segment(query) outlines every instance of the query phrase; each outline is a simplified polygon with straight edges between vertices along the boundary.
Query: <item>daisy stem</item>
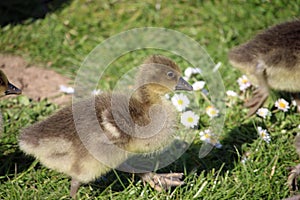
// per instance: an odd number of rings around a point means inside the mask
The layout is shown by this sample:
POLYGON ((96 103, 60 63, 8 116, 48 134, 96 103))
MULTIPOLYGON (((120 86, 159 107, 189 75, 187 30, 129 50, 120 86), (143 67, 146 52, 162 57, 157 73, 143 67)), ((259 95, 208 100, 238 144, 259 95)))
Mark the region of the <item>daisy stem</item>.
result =
POLYGON ((203 92, 200 92, 205 101, 207 101, 211 106, 212 104, 212 103, 203 92))
MULTIPOLYGON (((199 99, 200 101, 199 96, 199 95, 195 95, 196 103, 199 108, 200 106, 199 99)), ((201 93, 202 93, 202 92, 201 91, 201 93)))

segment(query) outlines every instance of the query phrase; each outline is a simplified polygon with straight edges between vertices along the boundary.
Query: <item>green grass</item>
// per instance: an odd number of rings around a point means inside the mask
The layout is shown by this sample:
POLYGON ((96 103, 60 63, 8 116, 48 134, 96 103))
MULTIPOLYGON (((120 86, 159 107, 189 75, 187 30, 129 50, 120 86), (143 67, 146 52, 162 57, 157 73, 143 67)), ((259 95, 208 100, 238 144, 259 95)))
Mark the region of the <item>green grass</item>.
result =
MULTIPOLYGON (((32 20, 28 19, 19 24, 5 26, 0 28, 0 52, 22 55, 29 62, 47 68, 53 69, 68 77, 75 78, 76 72, 86 55, 103 40, 128 29, 147 26, 170 28, 184 33, 196 40, 205 48, 215 62, 223 62, 220 70, 226 90, 238 91, 236 80, 241 74, 228 64, 227 53, 230 48, 248 40, 260 30, 277 23, 297 18, 300 10, 300 1, 259 1, 198 1, 149 1, 92 1, 75 0, 54 11, 46 14, 45 18, 32 20), (161 9, 157 9, 155 4, 161 2, 161 9)), ((246 111, 241 100, 237 100, 227 111, 225 124, 222 135, 222 148, 213 150, 206 158, 198 159, 198 153, 201 143, 197 138, 186 153, 163 171, 181 171, 185 173, 185 185, 166 192, 159 193, 146 186, 137 178, 122 172, 111 172, 95 182, 82 186, 79 191, 79 199, 239 199, 279 199, 290 196, 286 181, 288 173, 286 167, 295 165, 299 160, 293 146, 293 139, 298 130, 300 115, 296 114, 294 106, 288 113, 275 112, 270 119, 264 120, 257 117, 246 118, 246 111), (271 142, 267 144, 259 138, 256 132, 257 125, 266 128, 271 135, 271 142), (240 160, 245 155, 249 156, 244 165, 240 160)), ((69 178, 42 166, 32 158, 24 156, 18 148, 16 139, 21 128, 45 118, 55 111, 58 107, 45 101, 34 102, 23 96, 7 100, 2 100, 0 104, 4 120, 4 131, 0 140, 0 199, 69 199, 69 178)), ((109 70, 104 82, 99 84, 102 89, 112 89, 118 77, 131 67, 139 64, 146 54, 157 53, 161 51, 146 50, 134 52, 124 56, 114 63, 115 67, 109 70)), ((277 94, 267 102, 268 108, 274 111, 274 101, 280 96, 277 94)), ((170 56, 180 63, 183 71, 189 64, 174 56, 170 56)), ((205 116, 201 116, 201 129, 205 129, 208 123, 205 116)), ((206 106, 200 106, 204 110, 206 106)))

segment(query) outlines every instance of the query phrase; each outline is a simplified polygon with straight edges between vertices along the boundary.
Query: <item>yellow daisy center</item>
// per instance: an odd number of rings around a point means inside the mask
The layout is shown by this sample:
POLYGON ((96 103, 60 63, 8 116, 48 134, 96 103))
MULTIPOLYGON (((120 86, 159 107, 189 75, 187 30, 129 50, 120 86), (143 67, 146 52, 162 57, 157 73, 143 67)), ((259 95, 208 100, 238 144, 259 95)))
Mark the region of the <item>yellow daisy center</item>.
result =
POLYGON ((286 106, 286 104, 284 102, 280 101, 278 105, 280 108, 285 108, 286 106))
POLYGON ((183 105, 183 100, 179 99, 178 102, 179 105, 183 105))
POLYGON ((245 84, 249 81, 245 79, 242 79, 242 83, 245 84))
POLYGON ((188 117, 187 120, 190 124, 191 123, 195 120, 191 117, 188 117))
POLYGON ((268 112, 264 110, 260 110, 258 113, 258 115, 263 117, 268 115, 268 112))
POLYGON ((216 113, 216 111, 212 109, 210 112, 211 115, 215 115, 216 113))

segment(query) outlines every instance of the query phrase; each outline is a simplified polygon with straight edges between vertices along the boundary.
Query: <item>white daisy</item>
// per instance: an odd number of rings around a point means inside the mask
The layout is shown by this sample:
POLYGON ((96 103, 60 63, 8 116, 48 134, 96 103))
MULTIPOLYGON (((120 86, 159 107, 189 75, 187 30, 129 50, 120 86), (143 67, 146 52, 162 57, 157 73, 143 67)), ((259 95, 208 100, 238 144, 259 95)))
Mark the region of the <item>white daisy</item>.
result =
POLYGON ((262 127, 257 127, 257 130, 259 135, 265 142, 269 143, 271 140, 271 138, 269 134, 266 129, 262 129, 262 127))
POLYGON ((246 153, 242 156, 241 161, 244 165, 250 158, 251 153, 249 152, 244 152, 246 153))
POLYGON ((185 81, 189 81, 189 77, 183 76, 183 78, 185 81))
POLYGON ((199 68, 187 67, 189 68, 186 68, 184 72, 184 76, 185 80, 190 78, 193 74, 201 74, 202 72, 203 71, 199 68))
POLYGON ((282 129, 281 132, 281 133, 286 134, 287 132, 287 130, 286 129, 282 129))
POLYGON ((175 94, 171 99, 171 100, 173 104, 176 108, 179 111, 181 111, 185 110, 187 106, 188 106, 190 102, 187 96, 183 94, 175 94))
POLYGON ((213 69, 213 73, 214 72, 218 71, 222 64, 221 62, 218 62, 213 69))
POLYGON ((217 138, 217 136, 213 133, 212 133, 210 129, 206 129, 206 130, 199 132, 200 140, 210 144, 216 147, 217 148, 222 148, 222 144, 220 142, 217 138))
POLYGON ((216 144, 214 144, 215 147, 219 149, 222 148, 222 145, 218 140, 216 144))
POLYGON ((282 98, 278 99, 275 103, 275 107, 279 108, 278 109, 283 111, 286 112, 288 111, 290 107, 289 108, 289 103, 285 100, 282 98))
POLYGON ((294 100, 293 99, 291 103, 293 106, 297 106, 297 102, 294 100))
POLYGON ((240 90, 243 91, 244 91, 251 86, 251 84, 247 77, 248 76, 243 75, 242 77, 238 78, 237 82, 238 82, 240 90))
POLYGON ((99 89, 95 89, 91 92, 93 96, 94 95, 98 95, 102 93, 103 92, 99 89))
POLYGON ((237 93, 231 90, 229 90, 226 92, 227 96, 232 97, 237 97, 238 96, 237 93))
POLYGON ((205 82, 203 81, 196 81, 196 82, 192 84, 193 90, 195 91, 202 90, 204 88, 205 84, 205 82))
POLYGON ((194 73, 192 74, 201 74, 202 72, 203 71, 199 68, 193 68, 192 72, 194 73))
POLYGON ((215 147, 219 149, 222 148, 222 145, 219 140, 218 140, 216 135, 212 134, 211 133, 211 138, 210 143, 215 146, 215 147))
POLYGON ((66 85, 60 85, 59 88, 60 86, 60 91, 67 94, 73 94, 74 92, 74 88, 65 86, 66 85))
POLYGON ((267 116, 271 116, 271 112, 266 108, 259 108, 256 113, 257 115, 265 119, 267 116))
POLYGON ((191 67, 189 67, 185 69, 184 74, 185 77, 190 78, 192 76, 193 72, 193 68, 191 67))
POLYGON ((207 115, 211 118, 217 117, 219 114, 219 110, 217 109, 213 106, 208 106, 206 109, 206 111, 207 115))
POLYGON ((198 122, 200 117, 198 115, 191 111, 187 111, 181 114, 181 123, 185 126, 191 128, 193 128, 198 125, 198 122))
POLYGON ((243 156, 241 160, 241 163, 244 164, 248 161, 248 158, 245 156, 243 156))
POLYGON ((203 94, 207 96, 209 95, 209 93, 207 89, 206 91, 205 87, 202 91, 203 94))
POLYGON ((170 94, 166 94, 164 95, 167 100, 171 99, 170 98, 170 94))
POLYGON ((208 143, 211 143, 212 137, 212 133, 210 129, 205 129, 207 130, 201 131, 199 132, 200 140, 208 143))

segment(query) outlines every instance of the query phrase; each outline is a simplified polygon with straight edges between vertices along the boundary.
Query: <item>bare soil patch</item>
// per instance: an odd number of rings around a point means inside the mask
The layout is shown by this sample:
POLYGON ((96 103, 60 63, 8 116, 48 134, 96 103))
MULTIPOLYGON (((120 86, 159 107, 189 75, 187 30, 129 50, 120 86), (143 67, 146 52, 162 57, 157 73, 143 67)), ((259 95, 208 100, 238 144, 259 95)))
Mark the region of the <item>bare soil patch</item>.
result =
POLYGON ((63 105, 67 104, 71 102, 71 95, 64 94, 59 90, 59 86, 62 85, 71 86, 71 80, 68 78, 63 76, 52 70, 30 65, 25 61, 22 57, 13 55, 6 55, 0 54, 0 69, 4 71, 8 78, 10 82, 21 89, 22 89, 22 94, 27 96, 32 99, 38 101, 47 98, 51 102, 59 105, 63 105))

